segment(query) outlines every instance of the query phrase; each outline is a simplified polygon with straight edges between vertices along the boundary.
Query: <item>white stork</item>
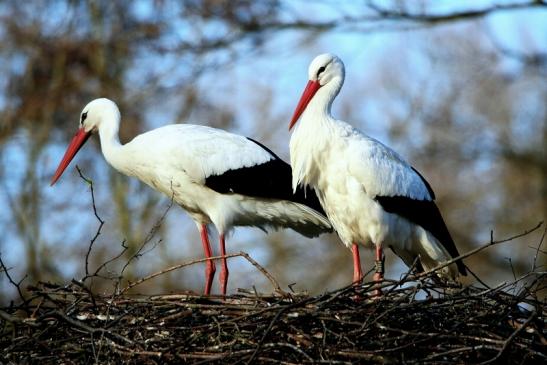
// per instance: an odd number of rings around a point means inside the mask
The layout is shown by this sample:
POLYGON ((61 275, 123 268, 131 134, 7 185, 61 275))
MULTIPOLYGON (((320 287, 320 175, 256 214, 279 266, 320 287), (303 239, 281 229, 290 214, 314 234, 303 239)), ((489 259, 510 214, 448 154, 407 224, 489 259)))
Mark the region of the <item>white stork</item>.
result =
MULTIPOLYGON (((383 247, 389 247, 410 267, 418 257, 418 270, 428 270, 449 259, 460 256, 434 200, 434 192, 422 175, 393 150, 343 121, 337 120, 331 116, 331 105, 343 85, 345 74, 344 64, 336 55, 323 54, 316 57, 309 66, 308 74, 309 80, 289 125, 289 131, 301 116, 300 122, 295 128, 290 141, 290 155, 293 172, 292 185, 295 190, 300 187, 310 187, 314 189, 330 221, 344 244, 352 249, 354 268, 353 282, 359 282, 362 278, 358 244, 376 248, 376 269, 374 280, 383 280, 383 247)), ((439 272, 441 278, 452 280, 457 278, 458 272, 466 276, 466 269, 462 262, 458 261, 439 272)))
MULTIPOLYGON (((118 133, 121 116, 117 105, 109 99, 101 98, 88 103, 81 113, 79 129, 67 149, 51 181, 51 186, 55 183, 76 154, 93 132, 98 132, 104 157, 110 165, 123 174, 136 177, 148 185, 170 197, 190 215, 199 229, 206 258, 213 256, 208 236, 208 225, 212 223, 219 232, 220 254, 225 255, 225 237, 234 226, 255 226, 263 229, 285 227, 290 228, 310 238, 332 229, 314 193, 300 189, 293 194, 291 187, 291 167, 270 150, 254 140, 209 127, 186 124, 168 125, 137 136, 129 143, 122 145, 119 140, 118 133)), ((209 259, 206 263, 205 295, 209 295, 215 271, 215 263, 209 259)), ((226 292, 228 273, 226 258, 223 258, 220 276, 220 286, 223 296, 226 292)))

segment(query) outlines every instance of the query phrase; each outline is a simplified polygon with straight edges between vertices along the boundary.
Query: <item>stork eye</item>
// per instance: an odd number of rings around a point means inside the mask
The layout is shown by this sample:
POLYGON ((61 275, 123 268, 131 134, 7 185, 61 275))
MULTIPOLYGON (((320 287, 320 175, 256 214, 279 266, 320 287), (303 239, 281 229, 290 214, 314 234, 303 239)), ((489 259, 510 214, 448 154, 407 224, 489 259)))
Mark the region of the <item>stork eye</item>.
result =
POLYGON ((321 73, 322 73, 324 72, 326 68, 323 66, 321 67, 320 67, 317 73, 317 77, 319 77, 321 73))
POLYGON ((82 113, 81 118, 81 122, 79 123, 84 124, 82 123, 86 120, 88 112, 84 112, 86 113, 82 113))

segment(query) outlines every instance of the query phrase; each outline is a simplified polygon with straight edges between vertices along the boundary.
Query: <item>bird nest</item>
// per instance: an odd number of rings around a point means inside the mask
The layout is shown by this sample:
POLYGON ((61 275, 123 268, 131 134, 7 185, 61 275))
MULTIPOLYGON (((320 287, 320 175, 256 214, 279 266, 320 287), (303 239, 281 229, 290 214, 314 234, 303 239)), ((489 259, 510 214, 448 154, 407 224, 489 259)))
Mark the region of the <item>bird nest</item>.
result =
POLYGON ((153 296, 131 295, 120 289, 109 295, 92 294, 85 282, 75 280, 66 285, 43 283, 27 288, 30 297, 19 304, 0 309, 0 364, 48 363, 55 364, 89 363, 106 364, 129 363, 159 364, 168 363, 259 363, 270 364, 335 363, 545 363, 545 304, 538 296, 545 287, 545 273, 535 270, 512 282, 492 287, 452 287, 433 280, 434 272, 418 274, 409 273, 397 281, 387 280, 380 284, 382 296, 374 296, 376 286, 366 283, 315 296, 285 292, 278 288, 274 294, 267 295, 240 289, 237 294, 224 297, 202 296, 190 293, 153 296))

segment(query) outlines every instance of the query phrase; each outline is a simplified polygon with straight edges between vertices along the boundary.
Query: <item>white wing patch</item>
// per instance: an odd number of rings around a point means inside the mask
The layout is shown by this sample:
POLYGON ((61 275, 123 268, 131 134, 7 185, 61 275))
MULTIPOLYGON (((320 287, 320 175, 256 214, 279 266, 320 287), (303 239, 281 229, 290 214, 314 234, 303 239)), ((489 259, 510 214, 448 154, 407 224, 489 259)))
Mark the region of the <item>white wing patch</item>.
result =
POLYGON ((272 160, 273 156, 261 147, 244 137, 221 130, 204 126, 185 124, 176 124, 162 127, 140 135, 126 145, 129 147, 133 145, 142 150, 144 149, 148 159, 153 159, 159 164, 171 168, 183 170, 194 182, 204 183, 207 176, 214 175, 219 175, 229 170, 252 166, 272 160))
POLYGON ((351 133, 347 138, 347 152, 350 157, 349 168, 349 172, 363 183, 363 187, 371 197, 380 196, 402 196, 419 200, 432 200, 433 198, 430 194, 426 185, 421 178, 403 158, 394 151, 380 142, 363 134, 352 127, 351 133))

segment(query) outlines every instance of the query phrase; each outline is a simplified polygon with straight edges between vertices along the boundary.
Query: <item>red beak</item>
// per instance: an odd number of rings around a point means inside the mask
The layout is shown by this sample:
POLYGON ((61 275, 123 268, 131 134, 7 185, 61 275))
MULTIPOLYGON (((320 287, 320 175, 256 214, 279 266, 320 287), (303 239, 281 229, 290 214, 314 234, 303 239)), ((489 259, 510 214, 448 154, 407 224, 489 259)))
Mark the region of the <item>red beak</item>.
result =
POLYGON ((290 123, 289 126, 290 131, 294 125, 297 121, 315 94, 321 86, 319 82, 310 80, 307 85, 304 91, 296 108, 290 123))
POLYGON ((91 135, 91 132, 87 132, 82 128, 80 128, 73 138, 68 147, 51 181, 50 185, 53 186, 60 177, 66 168, 77 153, 80 149, 85 143, 91 135))

